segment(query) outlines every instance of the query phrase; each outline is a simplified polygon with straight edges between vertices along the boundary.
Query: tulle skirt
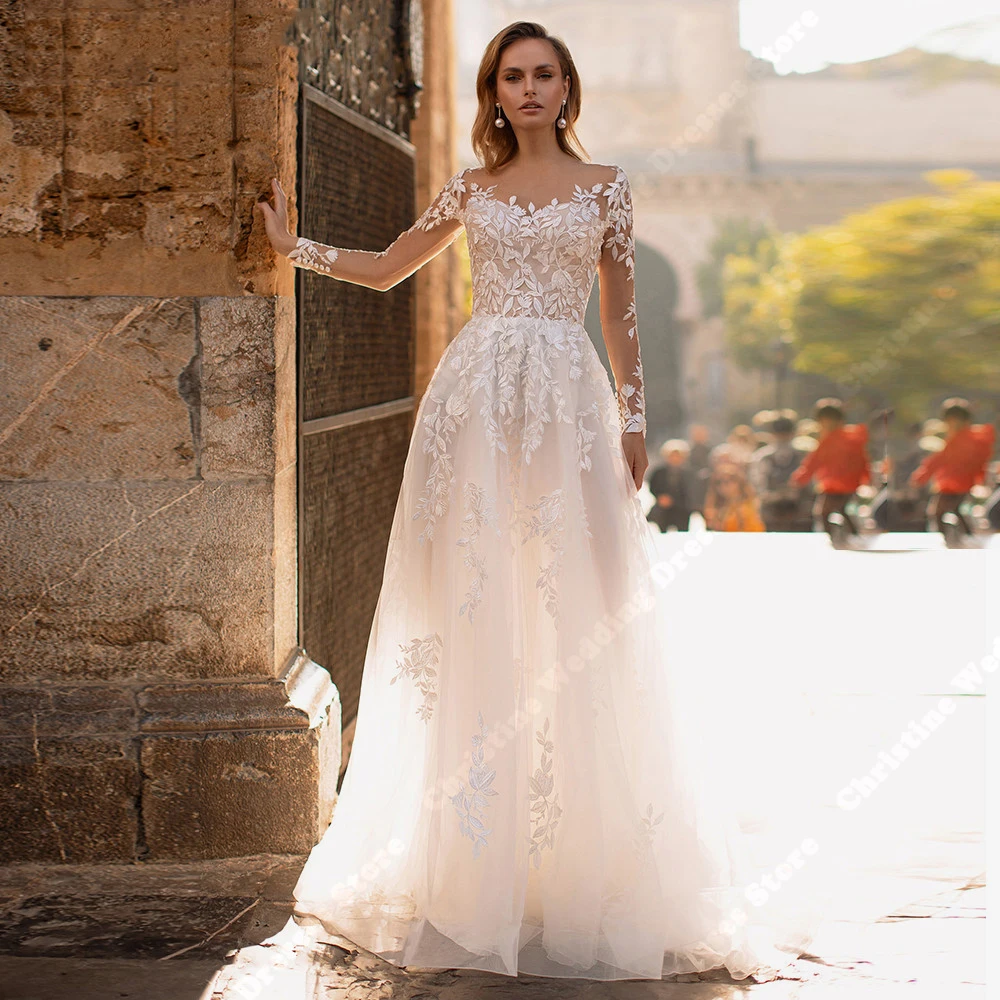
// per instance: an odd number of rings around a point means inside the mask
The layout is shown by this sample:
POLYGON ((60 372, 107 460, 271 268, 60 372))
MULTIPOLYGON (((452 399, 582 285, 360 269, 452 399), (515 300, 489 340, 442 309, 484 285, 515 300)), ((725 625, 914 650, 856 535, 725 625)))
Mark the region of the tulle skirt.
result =
MULTIPOLYGON (((295 920, 322 926, 402 967, 471 969, 614 980, 725 968, 737 979, 784 964, 804 950, 816 925, 814 912, 759 905, 761 891, 738 826, 713 775, 726 769, 709 708, 673 667, 662 611, 672 568, 661 562, 623 455, 614 389, 584 327, 572 321, 475 315, 446 349, 419 404, 390 536, 383 581, 368 644, 352 751, 331 825, 310 855, 295 890, 295 920)), ((710 535, 692 535, 689 546, 710 545, 710 535)))

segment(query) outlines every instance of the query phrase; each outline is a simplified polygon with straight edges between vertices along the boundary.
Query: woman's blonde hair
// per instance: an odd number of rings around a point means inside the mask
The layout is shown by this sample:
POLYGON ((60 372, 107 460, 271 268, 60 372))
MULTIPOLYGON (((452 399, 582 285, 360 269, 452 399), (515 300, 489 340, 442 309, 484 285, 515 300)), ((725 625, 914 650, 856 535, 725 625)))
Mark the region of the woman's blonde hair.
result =
POLYGON ((554 49, 560 68, 560 78, 564 80, 568 75, 570 87, 566 102, 565 117, 567 124, 565 129, 555 128, 558 145, 565 153, 583 161, 589 160, 589 156, 576 135, 574 125, 580 114, 581 102, 580 78, 568 49, 562 40, 549 34, 541 24, 520 20, 505 27, 488 43, 480 63, 476 85, 478 108, 471 135, 472 148, 486 170, 492 172, 513 158, 517 150, 517 140, 509 121, 504 129, 496 127, 497 77, 502 53, 511 44, 522 39, 537 38, 548 42, 554 49))

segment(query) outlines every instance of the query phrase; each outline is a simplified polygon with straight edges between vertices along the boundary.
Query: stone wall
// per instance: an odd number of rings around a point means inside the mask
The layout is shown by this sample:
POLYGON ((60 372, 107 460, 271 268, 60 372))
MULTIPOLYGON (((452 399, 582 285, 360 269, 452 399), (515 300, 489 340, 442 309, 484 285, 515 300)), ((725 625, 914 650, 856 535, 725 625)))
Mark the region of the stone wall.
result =
POLYGON ((339 702, 327 674, 297 649, 295 322, 291 266, 276 262, 252 207, 273 174, 294 190, 298 52, 287 40, 297 7, 287 0, 128 3, 40 2, 4 6, 0 118, 0 292, 0 484, 4 585, 0 608, 0 760, 4 773, 0 827, 17 860, 126 861, 308 850, 330 815, 340 763, 339 702))
MULTIPOLYGON (((417 162, 417 214, 422 213, 457 167, 455 162, 454 109, 456 102, 452 0, 423 0, 423 15, 428 34, 423 50, 423 83, 419 113, 412 124, 411 141, 424 153, 417 162)), ((445 348, 469 317, 465 302, 467 285, 472 285, 468 265, 460 258, 459 245, 465 240, 464 231, 455 244, 421 268, 412 278, 416 283, 417 333, 414 395, 421 398, 445 348)))
POLYGON ((845 79, 817 74, 760 80, 754 86, 753 127, 759 159, 772 169, 779 166, 826 170, 881 165, 897 173, 941 166, 985 170, 994 176, 1000 167, 1000 135, 997 130, 981 127, 994 114, 1000 88, 997 80, 960 79, 932 84, 912 74, 872 79, 845 79))
MULTIPOLYGON (((41 0, 1 6, 0 43, 0 486, 3 581, 0 614, 0 830, 11 861, 159 861, 308 851, 330 820, 342 758, 340 698, 327 672, 298 645, 297 370, 294 268, 273 253, 254 205, 276 175, 290 196, 290 228, 296 231, 298 97, 300 79, 406 139, 414 126, 423 149, 418 179, 420 209, 451 173, 450 3, 428 0, 411 34, 401 29, 399 4, 386 0, 357 9, 325 0, 298 7, 296 0, 41 0), (419 44, 423 27, 436 44, 428 49, 423 115, 419 118, 406 47, 419 44)), ((460 321, 461 277, 449 252, 420 277, 418 336, 421 370, 429 372, 460 321)))
POLYGON ((0 292, 9 295, 226 295, 290 293, 291 271, 275 272, 262 229, 254 227, 253 204, 275 172, 288 190, 294 188, 297 52, 287 41, 298 5, 291 0, 153 0, 149 3, 34 0, 29 4, 5 4, 0 76, 5 81, 0 116, 0 168, 5 179, 0 202, 0 254, 5 262, 0 292))

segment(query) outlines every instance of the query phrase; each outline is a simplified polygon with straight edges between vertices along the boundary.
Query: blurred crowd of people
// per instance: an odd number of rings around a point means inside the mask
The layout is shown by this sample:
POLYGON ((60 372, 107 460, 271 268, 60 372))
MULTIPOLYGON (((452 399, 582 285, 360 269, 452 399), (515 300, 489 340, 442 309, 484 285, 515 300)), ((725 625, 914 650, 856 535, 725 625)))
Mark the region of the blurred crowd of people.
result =
POLYGON ((1000 464, 995 458, 996 434, 993 424, 975 423, 969 401, 955 396, 942 402, 938 417, 908 427, 905 441, 885 442, 885 414, 873 416, 871 429, 866 423, 847 423, 841 400, 829 397, 816 401, 811 418, 800 418, 794 410, 760 411, 750 423, 733 426, 725 441, 712 445, 705 425, 692 425, 689 439, 668 439, 660 448, 661 463, 651 465, 646 483, 652 503, 646 518, 662 530, 689 530, 691 516, 697 512, 711 531, 843 531, 853 535, 883 530, 984 532, 1000 531, 1000 464), (868 452, 873 438, 878 444, 878 458, 868 452))

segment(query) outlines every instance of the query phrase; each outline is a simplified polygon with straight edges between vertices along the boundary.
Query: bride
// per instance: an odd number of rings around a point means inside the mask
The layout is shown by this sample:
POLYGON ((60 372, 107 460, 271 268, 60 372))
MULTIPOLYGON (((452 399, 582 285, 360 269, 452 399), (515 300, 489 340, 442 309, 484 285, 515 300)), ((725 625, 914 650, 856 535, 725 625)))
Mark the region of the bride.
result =
POLYGON ((581 109, 581 83, 567 47, 538 24, 518 21, 488 44, 478 74, 473 146, 484 165, 455 172, 412 226, 381 252, 330 247, 288 233, 286 195, 273 180, 274 204, 259 202, 270 241, 293 265, 382 291, 392 288, 466 232, 475 294, 471 318, 442 354, 416 413, 365 662, 353 749, 331 825, 311 854, 295 889, 297 921, 321 925, 400 966, 467 969, 611 980, 725 969, 740 979, 794 960, 810 937, 801 924, 774 922, 749 898, 741 835, 704 770, 706 706, 683 700, 663 621, 658 556, 637 494, 647 467, 643 378, 635 303, 632 199, 628 176, 619 165, 586 163, 573 128, 581 109), (599 276, 601 326, 614 378, 614 387, 582 323, 595 276, 599 276))

